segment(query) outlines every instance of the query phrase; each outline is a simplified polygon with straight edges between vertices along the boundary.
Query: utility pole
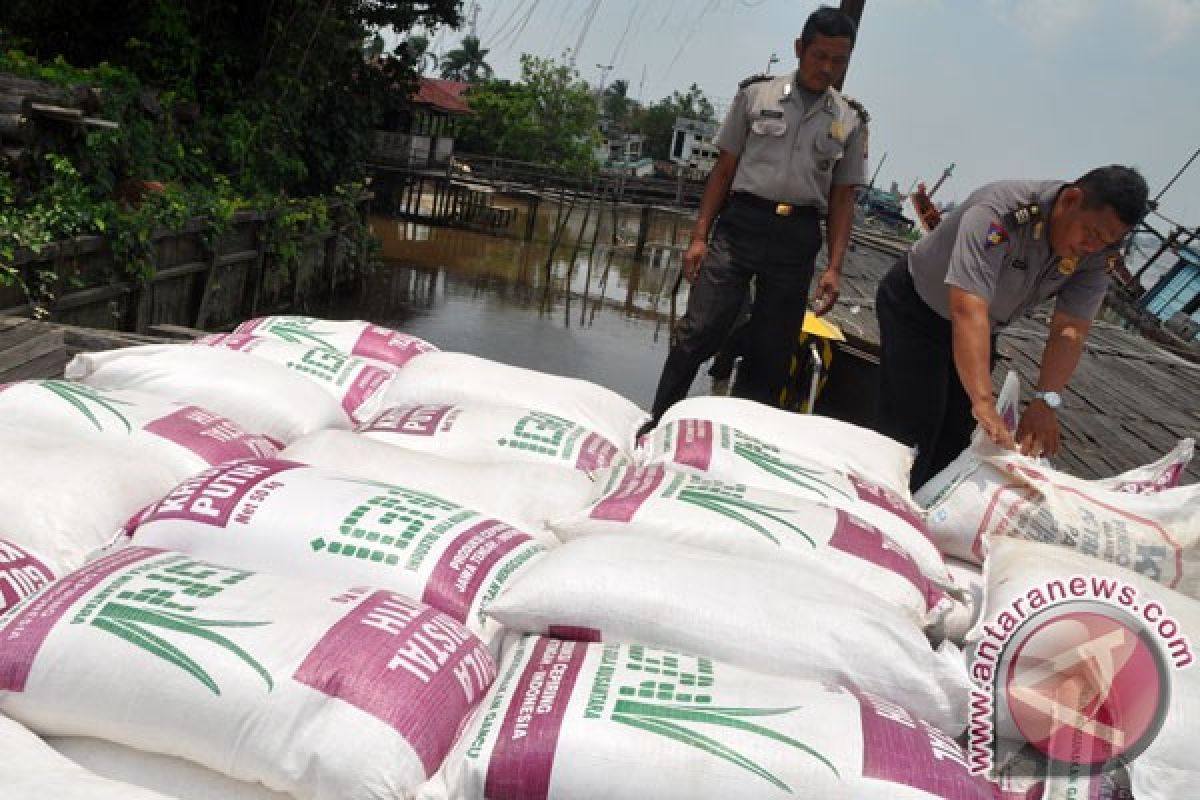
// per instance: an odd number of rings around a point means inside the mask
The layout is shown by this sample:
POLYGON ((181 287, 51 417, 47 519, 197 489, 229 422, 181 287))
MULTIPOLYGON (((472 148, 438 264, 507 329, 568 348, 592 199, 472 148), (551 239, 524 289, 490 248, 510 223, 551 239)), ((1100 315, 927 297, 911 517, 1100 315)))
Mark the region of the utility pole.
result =
POLYGON ((770 56, 767 63, 764 74, 771 75, 771 66, 774 64, 779 63, 780 60, 777 54, 773 52, 770 56))
POLYGON ((601 72, 599 87, 597 91, 598 94, 602 94, 604 89, 608 72, 614 68, 614 65, 606 65, 597 63, 596 66, 601 72))
POLYGON ((480 10, 480 6, 478 2, 474 2, 470 14, 470 20, 469 25, 470 33, 469 35, 477 39, 477 21, 480 10))

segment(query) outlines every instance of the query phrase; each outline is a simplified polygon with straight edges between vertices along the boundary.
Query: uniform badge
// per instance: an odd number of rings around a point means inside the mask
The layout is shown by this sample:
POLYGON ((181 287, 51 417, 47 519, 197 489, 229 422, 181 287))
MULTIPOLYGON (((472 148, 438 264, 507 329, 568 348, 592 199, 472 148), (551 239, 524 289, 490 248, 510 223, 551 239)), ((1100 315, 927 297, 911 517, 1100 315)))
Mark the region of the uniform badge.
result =
POLYGON ((1058 271, 1065 276, 1070 276, 1076 269, 1078 259, 1073 257, 1066 257, 1061 259, 1058 265, 1058 271))
POLYGON ((989 227, 985 238, 986 242, 985 249, 989 249, 992 247, 1002 244, 1008 240, 1008 235, 1005 229, 997 223, 993 222, 989 227))
POLYGON ((1123 259, 1120 253, 1115 251, 1109 253, 1106 260, 1106 272, 1111 273, 1115 272, 1121 264, 1123 259))
POLYGON ((844 143, 847 135, 846 127, 839 118, 831 123, 829 135, 841 143, 844 143))

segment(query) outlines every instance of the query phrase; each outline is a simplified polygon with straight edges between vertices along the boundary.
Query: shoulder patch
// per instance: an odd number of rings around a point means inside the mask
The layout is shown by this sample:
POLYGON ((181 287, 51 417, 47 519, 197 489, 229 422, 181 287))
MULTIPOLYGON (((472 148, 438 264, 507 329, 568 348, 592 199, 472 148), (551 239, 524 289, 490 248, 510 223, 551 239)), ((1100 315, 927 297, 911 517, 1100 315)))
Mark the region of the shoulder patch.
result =
POLYGON ((756 74, 743 79, 738 85, 739 89, 744 89, 749 86, 764 81, 771 80, 774 76, 763 74, 756 74))
POLYGON ((870 115, 860 101, 848 95, 842 94, 842 97, 850 107, 854 109, 858 114, 861 120, 864 125, 868 124, 870 120, 870 115))
POLYGON ((1031 222, 1040 221, 1042 214, 1042 209, 1039 203, 1035 201, 1019 206, 1004 216, 1004 221, 1011 226, 1016 227, 1022 226, 1031 222))
POLYGON ((1007 232, 1003 226, 995 222, 991 223, 985 236, 985 241, 984 250, 989 249, 1008 241, 1008 236, 1007 232))

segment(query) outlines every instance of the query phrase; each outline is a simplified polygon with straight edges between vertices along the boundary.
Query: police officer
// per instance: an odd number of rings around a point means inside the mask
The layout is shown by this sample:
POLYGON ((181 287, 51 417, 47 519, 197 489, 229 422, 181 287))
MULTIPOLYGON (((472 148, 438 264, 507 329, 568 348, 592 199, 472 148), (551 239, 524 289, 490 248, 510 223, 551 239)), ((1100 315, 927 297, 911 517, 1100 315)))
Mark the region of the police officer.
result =
POLYGON ((1089 327, 1106 294, 1110 273, 1120 257, 1118 246, 1146 211, 1148 190, 1144 179, 1133 169, 1117 165, 1094 169, 1071 184, 1056 180, 996 182, 976 190, 891 268, 877 287, 876 306, 882 349, 878 431, 918 449, 910 483, 915 490, 936 474, 966 447, 976 422, 995 444, 1035 456, 1054 456, 1060 443, 1056 410, 1062 405, 1062 392, 1078 364, 1089 327), (1014 437, 1000 417, 993 397, 991 376, 996 332, 1051 296, 1056 299, 1036 388, 1014 437))
POLYGON ((684 276, 693 283, 686 314, 676 326, 655 397, 649 430, 669 407, 686 396, 700 365, 718 350, 736 319, 753 277, 756 292, 744 340, 746 352, 733 394, 768 403, 776 403, 804 316, 817 253, 821 247, 820 216, 827 215, 828 265, 820 279, 814 311, 822 315, 835 304, 852 219, 855 185, 863 183, 866 142, 865 111, 832 88, 844 75, 857 31, 852 18, 837 9, 823 6, 809 17, 795 46, 799 69, 780 77, 756 76, 743 81, 715 141, 721 152, 708 180, 683 264, 684 276))

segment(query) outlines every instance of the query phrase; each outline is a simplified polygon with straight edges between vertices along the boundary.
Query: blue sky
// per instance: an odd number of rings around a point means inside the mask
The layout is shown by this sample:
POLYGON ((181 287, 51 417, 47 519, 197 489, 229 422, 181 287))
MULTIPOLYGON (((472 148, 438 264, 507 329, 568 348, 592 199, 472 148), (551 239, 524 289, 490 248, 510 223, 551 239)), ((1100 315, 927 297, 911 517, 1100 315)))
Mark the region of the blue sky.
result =
MULTIPOLYGON (((886 188, 894 179, 904 191, 918 178, 932 183, 950 161, 958 165, 937 199, 960 199, 978 184, 1006 178, 1072 178, 1101 163, 1128 163, 1141 169, 1155 195, 1200 145, 1200 0, 867 0, 858 42, 845 87, 872 111, 870 169, 887 153, 877 184, 886 188)), ((646 103, 697 82, 711 98, 727 102, 744 76, 763 71, 773 51, 780 56, 774 72, 795 68, 792 44, 816 2, 784 0, 467 0, 464 6, 478 5, 477 30, 500 77, 518 78, 520 52, 556 57, 582 40, 575 62, 584 80, 597 84, 605 73, 597 65, 614 65, 604 79, 625 78, 646 103)), ((1160 210, 1168 217, 1191 227, 1200 225, 1200 163, 1200 158, 1163 197, 1160 210)), ((442 31, 434 41, 438 51, 454 47, 464 31, 442 31)))

